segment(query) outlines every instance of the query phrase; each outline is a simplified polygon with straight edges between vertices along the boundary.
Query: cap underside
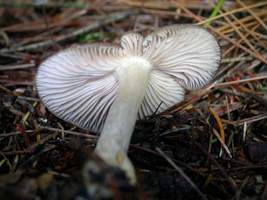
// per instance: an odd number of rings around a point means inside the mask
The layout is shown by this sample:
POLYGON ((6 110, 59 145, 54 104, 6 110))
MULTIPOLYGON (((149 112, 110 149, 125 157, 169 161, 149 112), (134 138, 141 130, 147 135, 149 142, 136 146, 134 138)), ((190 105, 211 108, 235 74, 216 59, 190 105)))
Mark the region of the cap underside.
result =
POLYGON ((210 82, 219 65, 221 58, 220 48, 214 36, 208 31, 202 27, 191 25, 174 25, 161 28, 144 38, 139 33, 127 33, 121 39, 121 46, 117 46, 109 44, 95 43, 72 47, 59 52, 46 59, 39 67, 36 77, 36 86, 40 97, 48 109, 57 116, 81 128, 95 132, 101 131, 106 117, 110 107, 115 98, 119 84, 114 74, 116 68, 120 66, 120 61, 124 58, 132 56, 140 56, 150 61, 153 65, 148 84, 146 93, 137 117, 142 118, 155 112, 157 108, 161 112, 176 103, 183 100, 185 89, 192 90, 197 90, 210 82))

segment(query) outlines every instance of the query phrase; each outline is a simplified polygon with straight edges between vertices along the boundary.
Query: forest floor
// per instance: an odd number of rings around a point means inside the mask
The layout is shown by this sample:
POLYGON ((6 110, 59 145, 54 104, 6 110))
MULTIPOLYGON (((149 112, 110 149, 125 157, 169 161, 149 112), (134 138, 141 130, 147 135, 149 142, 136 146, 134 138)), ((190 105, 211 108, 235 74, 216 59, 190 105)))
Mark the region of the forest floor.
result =
POLYGON ((267 199, 267 45, 267 1, 214 1, 208 0, 190 1, 131 0, 61 1, 39 1, 0 1, 0 175, 0 199, 154 199, 201 199, 200 195, 207 199, 267 199), (93 150, 97 142, 98 134, 83 130, 54 116, 44 105, 39 98, 34 85, 34 78, 39 65, 46 58, 56 52, 73 45, 95 41, 111 42, 127 31, 133 30, 145 36, 159 27, 173 24, 190 24, 205 25, 218 39, 222 53, 222 61, 212 83, 199 92, 186 92, 186 99, 163 112, 137 121, 128 154, 135 167, 138 180, 138 187, 131 187, 120 170, 109 167, 93 154, 93 150), (84 172, 84 164, 91 161, 92 172, 89 177, 84 172), (192 181, 187 182, 185 175, 192 181))

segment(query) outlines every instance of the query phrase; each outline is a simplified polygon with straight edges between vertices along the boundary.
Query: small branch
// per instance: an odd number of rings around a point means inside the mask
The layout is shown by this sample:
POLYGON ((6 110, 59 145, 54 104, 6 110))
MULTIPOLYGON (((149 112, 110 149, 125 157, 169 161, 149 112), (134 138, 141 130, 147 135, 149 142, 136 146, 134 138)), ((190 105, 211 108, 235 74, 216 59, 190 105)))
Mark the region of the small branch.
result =
POLYGON ((1 85, 0 84, 0 89, 1 89, 15 96, 19 96, 16 92, 12 91, 1 85))
POLYGON ((238 125, 243 125, 244 122, 251 123, 262 120, 267 118, 267 115, 265 114, 261 114, 263 115, 259 115, 252 117, 248 118, 237 121, 232 122, 235 123, 238 125))
POLYGON ((35 63, 31 63, 29 64, 14 65, 12 66, 7 65, 3 66, 4 65, 1 66, 0 64, 0 71, 11 70, 19 69, 23 69, 33 67, 35 67, 35 63))
MULTIPOLYGON (((206 177, 206 175, 199 171, 195 169, 190 166, 185 164, 185 163, 175 159, 171 158, 170 158, 172 161, 186 168, 199 175, 203 177, 206 177)), ((147 152, 155 155, 163 157, 162 156, 162 155, 156 152, 151 150, 137 145, 131 144, 130 146, 140 150, 145 151, 147 152)))
POLYGON ((59 44, 55 42, 52 34, 50 30, 49 25, 47 18, 46 10, 45 9, 44 4, 42 4, 42 10, 44 17, 46 28, 49 35, 52 43, 53 43, 54 50, 57 50, 55 51, 62 49, 59 45, 59 44))
MULTIPOLYGON (((89 3, 85 3, 69 2, 49 2, 45 4, 43 4, 44 7, 53 8, 59 8, 63 7, 70 8, 84 8, 89 7, 89 3)), ((0 7, 30 7, 41 8, 42 6, 43 5, 39 5, 31 3, 19 2, 15 2, 1 1, 0 3, 0 7)))
POLYGON ((267 76, 263 76, 261 77, 256 77, 242 80, 234 81, 233 81, 222 83, 215 84, 213 87, 219 87, 229 85, 236 84, 245 83, 249 81, 261 80, 262 79, 267 79, 267 76))
POLYGON ((7 83, 11 85, 34 85, 34 82, 32 81, 18 81, 12 80, 0 79, 0 82, 5 83, 7 83))
POLYGON ((18 96, 18 100, 19 99, 30 101, 35 101, 40 102, 42 101, 38 98, 35 98, 22 96, 18 96))
POLYGON ((207 199, 204 195, 193 182, 183 171, 183 170, 174 163, 169 157, 164 154, 164 152, 157 147, 156 149, 162 156, 164 158, 170 163, 168 164, 171 164, 181 175, 195 190, 201 197, 203 199, 207 200, 207 199))
MULTIPOLYGON (((96 136, 90 135, 83 133, 76 132, 72 131, 64 130, 65 135, 66 134, 69 134, 77 136, 84 137, 92 139, 98 139, 98 137, 96 136)), ((43 128, 50 131, 62 132, 62 129, 52 128, 50 127, 40 126, 38 127, 43 128)))
POLYGON ((211 159, 214 164, 218 167, 222 174, 224 176, 231 186, 233 190, 236 190, 236 188, 226 173, 216 160, 215 160, 213 156, 207 152, 205 148, 203 148, 200 144, 195 141, 194 140, 194 144, 199 148, 207 155, 209 159, 211 159))
MULTIPOLYGON (((104 20, 105 21, 97 21, 88 25, 88 26, 81 28, 72 32, 58 37, 54 39, 57 43, 58 42, 80 35, 101 27, 110 23, 110 21, 114 21, 115 22, 124 19, 130 15, 133 15, 137 13, 137 10, 133 10, 135 9, 131 10, 130 11, 117 13, 109 16, 109 18, 104 20)), ((42 48, 46 46, 50 46, 53 45, 50 39, 49 41, 45 41, 29 45, 15 48, 7 49, 7 48, 0 50, 0 52, 7 52, 22 51, 35 49, 42 48)))

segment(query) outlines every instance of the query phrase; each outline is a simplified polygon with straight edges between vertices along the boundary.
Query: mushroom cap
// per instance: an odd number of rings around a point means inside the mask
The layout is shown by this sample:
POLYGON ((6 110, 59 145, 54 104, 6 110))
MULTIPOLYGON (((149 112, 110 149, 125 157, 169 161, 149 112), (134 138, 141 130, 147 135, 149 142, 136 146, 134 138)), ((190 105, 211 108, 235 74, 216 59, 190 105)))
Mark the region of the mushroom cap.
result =
POLYGON ((197 90, 209 83, 217 70, 221 59, 221 55, 220 48, 215 38, 208 30, 198 26, 192 25, 174 25, 161 28, 144 38, 142 35, 132 32, 127 33, 121 37, 121 46, 103 43, 93 43, 72 47, 61 51, 49 57, 40 65, 36 75, 36 86, 39 95, 47 108, 58 117, 75 125, 81 128, 95 132, 100 132, 104 123, 110 107, 115 99, 119 84, 114 74, 117 68, 120 67, 121 60, 130 57, 142 57, 152 63, 153 67, 150 74, 146 93, 138 114, 138 118, 142 118, 155 112, 158 106, 162 103, 158 110, 160 112, 184 99, 185 89, 190 90, 197 90))

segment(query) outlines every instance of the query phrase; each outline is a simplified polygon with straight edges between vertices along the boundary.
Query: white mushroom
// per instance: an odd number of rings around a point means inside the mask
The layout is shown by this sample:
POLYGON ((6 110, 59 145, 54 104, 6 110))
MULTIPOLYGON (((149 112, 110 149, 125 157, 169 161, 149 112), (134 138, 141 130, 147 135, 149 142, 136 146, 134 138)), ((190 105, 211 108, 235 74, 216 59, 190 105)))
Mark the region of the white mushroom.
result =
POLYGON ((144 38, 138 33, 131 32, 122 36, 120 46, 110 45, 102 43, 96 44, 88 44, 69 48, 59 52, 45 60, 40 66, 36 76, 36 86, 40 97, 48 109, 60 118, 84 129, 96 132, 101 132, 95 151, 105 162, 113 166, 118 166, 125 171, 133 184, 136 180, 133 166, 127 156, 127 152, 134 127, 137 117, 142 118, 155 112, 156 108, 163 102, 158 110, 160 112, 184 99, 185 90, 198 90, 210 82, 219 65, 221 58, 220 48, 214 36, 204 28, 192 25, 174 25, 161 28, 144 38))

